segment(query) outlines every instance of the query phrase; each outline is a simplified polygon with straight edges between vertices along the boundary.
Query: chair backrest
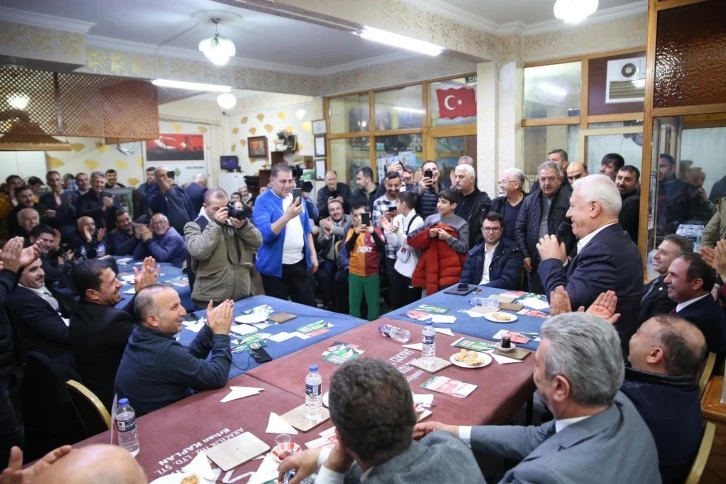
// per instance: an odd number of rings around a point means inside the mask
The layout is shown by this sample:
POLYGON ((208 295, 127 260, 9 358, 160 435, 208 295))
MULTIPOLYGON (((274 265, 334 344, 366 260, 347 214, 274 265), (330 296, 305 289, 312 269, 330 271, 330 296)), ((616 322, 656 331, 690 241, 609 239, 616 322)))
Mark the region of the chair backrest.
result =
POLYGON ((107 430, 111 429, 111 418, 107 410, 103 404, 92 391, 82 384, 74 380, 68 380, 66 383, 75 410, 88 436, 92 436, 107 430))
POLYGON ((699 380, 699 386, 700 396, 702 397, 705 390, 706 385, 711 377, 714 367, 716 358, 716 354, 712 352, 708 354, 708 355, 699 380))
POLYGON ((706 422, 700 446, 689 473, 684 484, 698 484, 704 471, 713 444, 716 428, 714 423, 710 422, 706 422))

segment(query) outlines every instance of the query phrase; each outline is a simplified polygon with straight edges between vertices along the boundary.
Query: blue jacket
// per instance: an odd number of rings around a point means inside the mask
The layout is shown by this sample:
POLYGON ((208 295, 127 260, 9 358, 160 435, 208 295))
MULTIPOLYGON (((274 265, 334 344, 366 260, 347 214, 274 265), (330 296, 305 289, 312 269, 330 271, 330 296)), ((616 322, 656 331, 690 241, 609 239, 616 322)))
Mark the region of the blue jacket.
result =
MULTIPOLYGON (((516 289, 520 281, 522 265, 522 256, 515 243, 502 238, 494 253, 489 269, 490 282, 484 286, 504 289, 516 289)), ((485 255, 484 241, 476 246, 467 253, 467 259, 463 268, 460 283, 479 284, 483 271, 485 255)))
POLYGON ((111 254, 121 256, 132 255, 137 246, 140 242, 140 239, 136 238, 133 234, 130 235, 118 229, 115 229, 106 236, 109 242, 111 254))
POLYGON ((153 214, 162 213, 166 215, 169 219, 171 226, 177 229, 177 232, 182 233, 184 224, 195 219, 198 212, 194 210, 194 206, 183 189, 176 185, 172 186, 171 189, 182 201, 185 209, 183 213, 172 213, 169 209, 169 205, 166 194, 160 191, 158 185, 154 184, 147 192, 147 203, 149 208, 153 214), (185 219, 183 223, 175 222, 179 217, 185 219))
MULTIPOLYGON (((271 189, 266 191, 256 199, 253 211, 254 226, 262 233, 263 245, 258 249, 256 267, 261 274, 277 277, 282 277, 282 256, 286 230, 284 226, 278 235, 272 231, 271 225, 285 214, 282 208, 283 199, 278 197, 271 189)), ((308 271, 312 266, 312 261, 310 257, 308 235, 312 231, 306 206, 303 202, 303 209, 299 216, 303 229, 304 256, 308 271)))
POLYGON ((230 340, 228 335, 215 335, 205 324, 187 349, 172 336, 144 326, 136 326, 130 337, 116 374, 115 387, 120 399, 126 397, 139 416, 163 407, 191 395, 195 391, 222 387, 226 384, 231 363, 230 340), (207 359, 211 351, 211 358, 207 359))
POLYGON ((207 188, 200 185, 198 183, 192 182, 186 187, 185 192, 191 203, 194 209, 196 215, 200 210, 204 201, 204 197, 207 190, 207 188))
POLYGON ((133 253, 134 260, 142 260, 148 256, 154 257, 157 262, 167 262, 172 264, 177 267, 181 267, 183 262, 188 258, 188 253, 184 239, 173 227, 169 227, 166 233, 160 237, 155 234, 147 241, 140 242, 136 247, 133 253))

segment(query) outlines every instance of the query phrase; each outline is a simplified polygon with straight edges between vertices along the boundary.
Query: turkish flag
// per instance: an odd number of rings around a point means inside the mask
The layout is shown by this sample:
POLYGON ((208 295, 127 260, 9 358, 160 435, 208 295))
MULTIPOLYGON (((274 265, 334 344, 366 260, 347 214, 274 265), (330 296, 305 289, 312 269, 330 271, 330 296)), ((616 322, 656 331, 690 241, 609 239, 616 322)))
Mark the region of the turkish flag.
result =
POLYGON ((475 88, 463 87, 462 88, 438 89, 436 91, 439 109, 440 118, 446 118, 451 119, 459 117, 468 117, 475 116, 477 110, 476 105, 475 88))

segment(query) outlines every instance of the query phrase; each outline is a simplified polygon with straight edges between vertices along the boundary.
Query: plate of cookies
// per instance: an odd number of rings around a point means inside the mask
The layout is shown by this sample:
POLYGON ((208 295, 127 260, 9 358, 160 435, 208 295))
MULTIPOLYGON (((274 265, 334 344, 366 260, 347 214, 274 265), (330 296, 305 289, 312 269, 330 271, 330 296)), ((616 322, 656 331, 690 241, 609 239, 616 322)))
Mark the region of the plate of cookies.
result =
POLYGON ((464 368, 478 368, 487 366, 492 362, 492 358, 489 354, 476 352, 471 350, 461 349, 460 352, 452 355, 449 360, 455 365, 464 368))

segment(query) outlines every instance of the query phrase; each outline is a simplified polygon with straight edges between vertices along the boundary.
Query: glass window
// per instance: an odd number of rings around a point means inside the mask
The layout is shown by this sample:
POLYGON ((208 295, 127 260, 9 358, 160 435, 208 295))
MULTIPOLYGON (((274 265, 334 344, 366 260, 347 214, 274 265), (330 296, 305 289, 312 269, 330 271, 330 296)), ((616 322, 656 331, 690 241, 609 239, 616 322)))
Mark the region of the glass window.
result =
POLYGON ((423 160, 422 156, 423 144, 421 134, 410 135, 376 136, 375 141, 377 166, 379 179, 382 179, 385 173, 385 168, 389 163, 396 162, 400 162, 406 167, 411 168, 415 171, 422 166, 423 160))
POLYGON ((437 163, 440 174, 440 179, 447 185, 452 184, 451 175, 458 163, 460 157, 466 155, 476 159, 476 148, 477 138, 474 134, 473 136, 463 136, 443 137, 435 139, 435 160, 437 163))
POLYGON ((555 149, 564 149, 568 154, 568 159, 571 161, 577 159, 578 147, 579 125, 561 125, 557 126, 528 127, 523 129, 523 138, 522 142, 524 166, 522 168, 530 182, 534 181, 537 177, 537 169, 539 165, 547 159, 547 153, 555 149))
POLYGON ((476 78, 472 77, 452 79, 439 82, 430 83, 430 109, 432 126, 445 126, 465 124, 475 124, 477 119, 476 114, 476 78))
POLYGON ((726 192, 726 166, 723 162, 723 154, 726 149, 726 127, 683 129, 682 118, 654 118, 653 153, 649 215, 648 249, 652 250, 658 246, 665 235, 676 233, 689 237, 696 243, 696 251, 699 243, 712 247, 722 236, 724 229, 719 217, 712 218, 718 206, 723 207, 721 201, 726 192))
POLYGON ((576 62, 525 68, 524 72, 524 117, 528 119, 537 118, 579 116, 580 112, 581 78, 581 62, 576 62))
POLYGON ((330 141, 330 151, 331 169, 337 172, 339 181, 350 184, 352 190, 355 188, 355 174, 358 169, 363 166, 370 166, 370 137, 359 137, 357 138, 339 139, 330 141))
POLYGON ((330 99, 329 106, 330 133, 333 134, 355 132, 365 132, 370 131, 368 94, 365 93, 330 99))
POLYGON ((384 130, 422 128, 425 112, 422 97, 422 85, 417 85, 375 93, 375 130, 379 131, 384 130))
POLYGON ((625 134, 601 135, 588 135, 586 138, 586 163, 590 174, 599 173, 602 159, 607 153, 616 153, 621 155, 624 159, 626 165, 631 165, 641 170, 642 166, 642 146, 643 140, 642 133, 627 133, 625 134))

